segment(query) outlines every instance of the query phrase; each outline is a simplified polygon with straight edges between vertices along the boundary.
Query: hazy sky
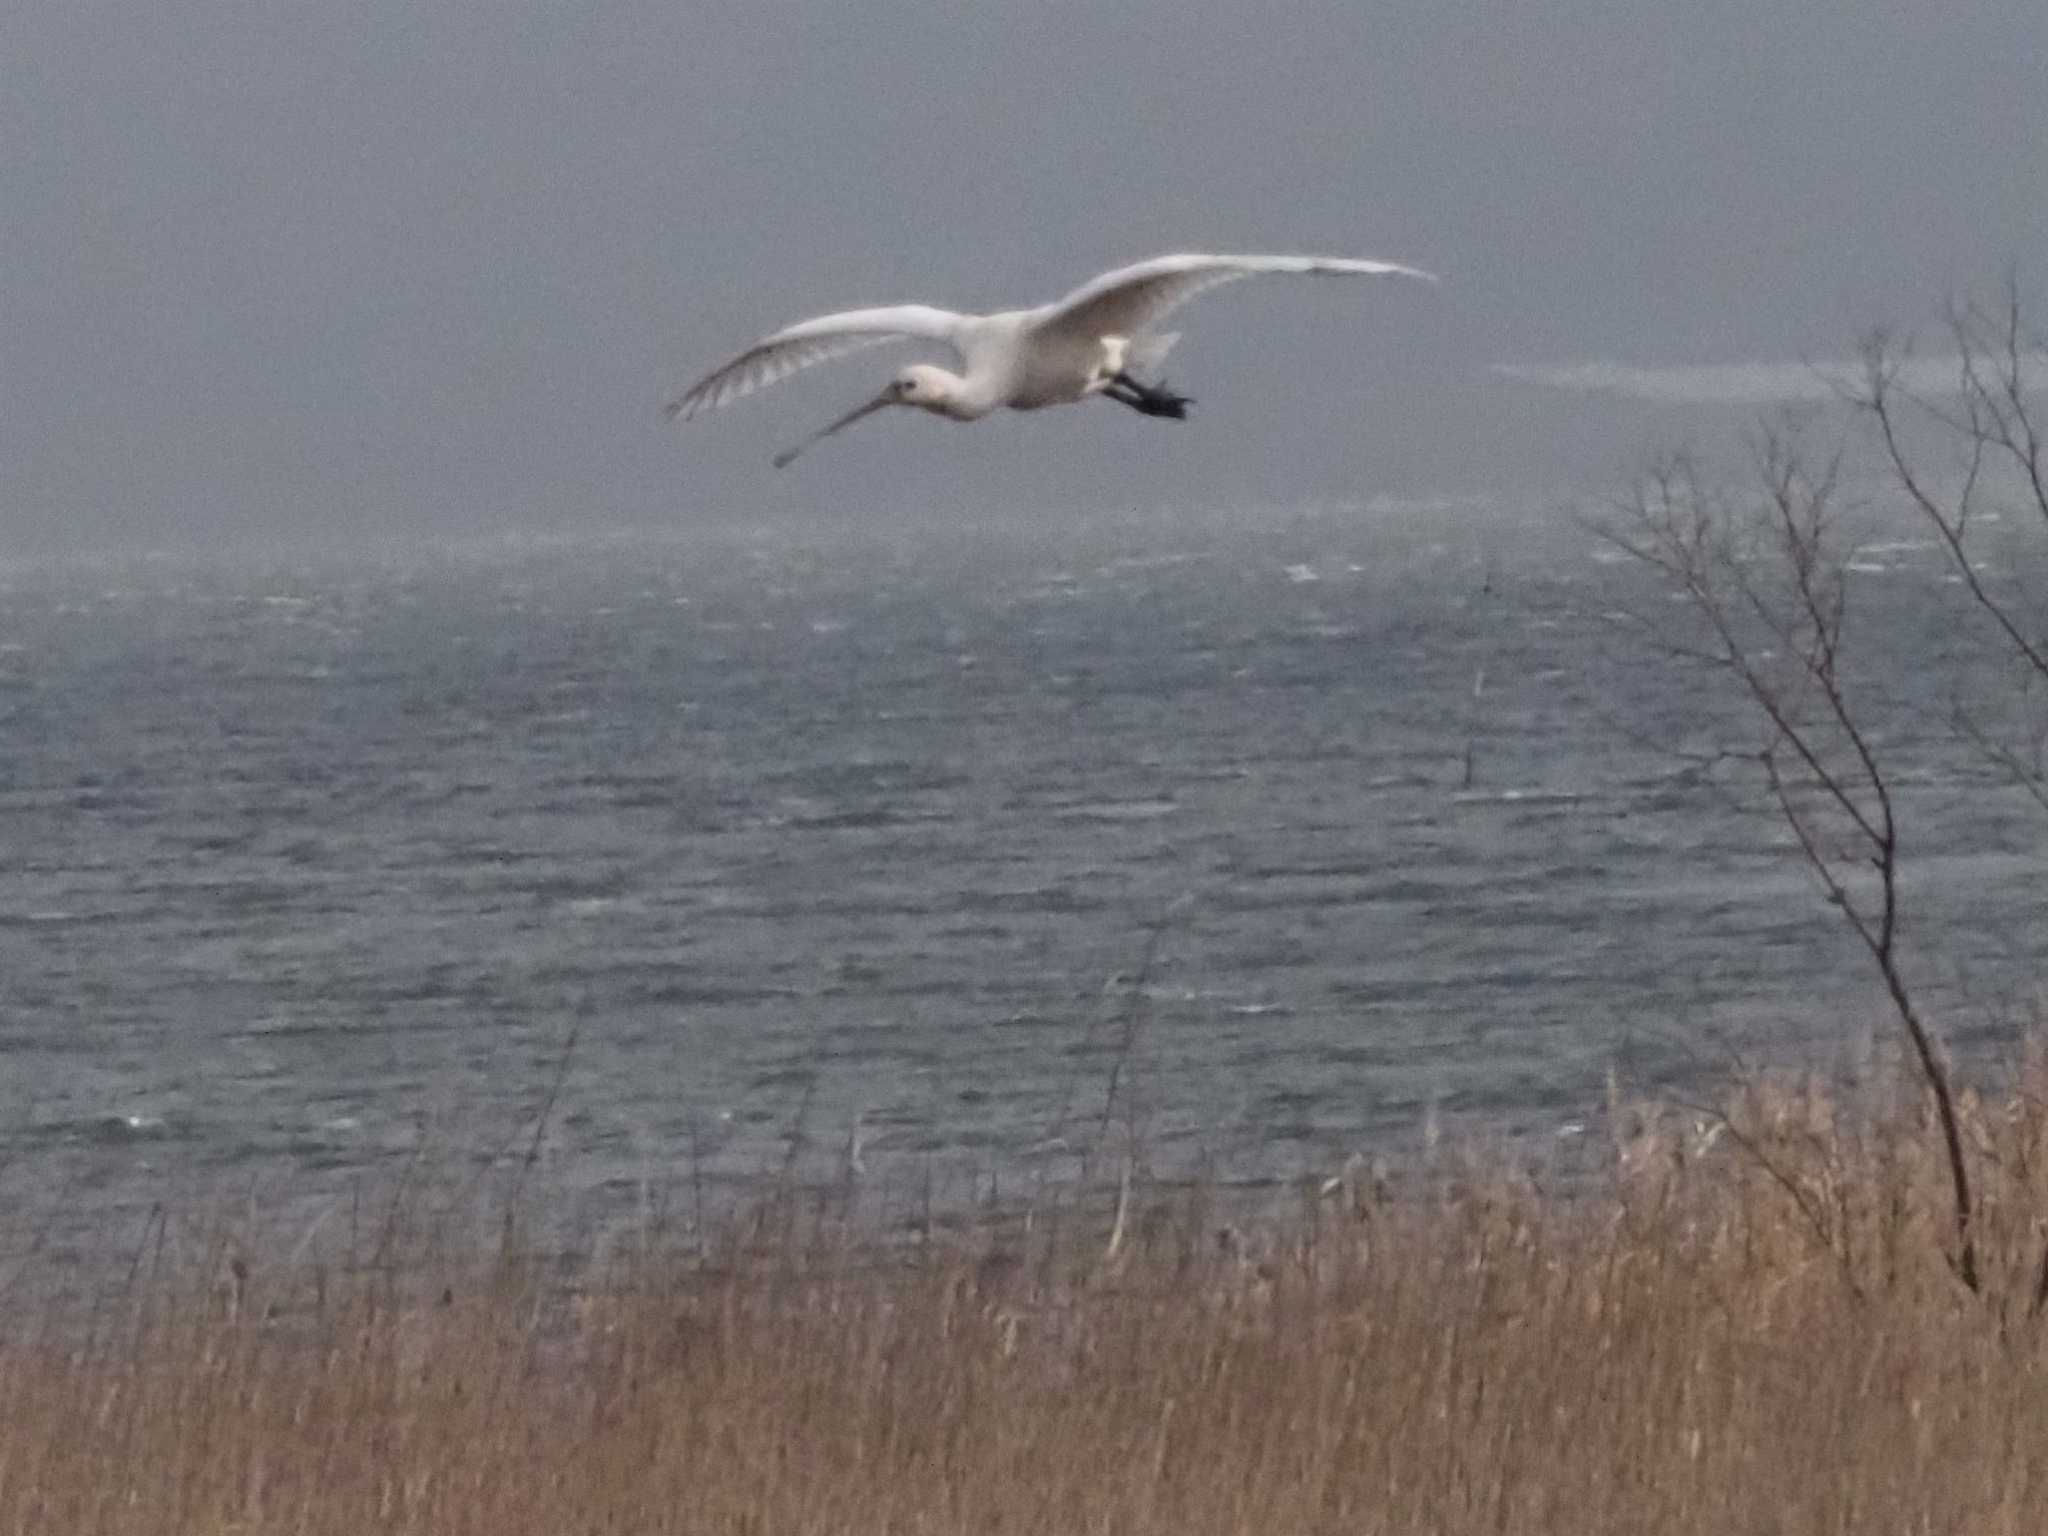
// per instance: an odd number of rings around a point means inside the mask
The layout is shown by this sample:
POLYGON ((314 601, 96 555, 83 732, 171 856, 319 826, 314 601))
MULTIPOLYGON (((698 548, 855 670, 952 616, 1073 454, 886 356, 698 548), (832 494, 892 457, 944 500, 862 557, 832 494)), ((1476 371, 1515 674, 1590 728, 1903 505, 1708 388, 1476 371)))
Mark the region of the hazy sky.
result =
POLYGON ((522 0, 334 5, 300 0, 53 0, 7 6, 0 32, 0 550, 639 525, 956 510, 986 520, 1053 508, 1293 502, 1487 491, 1531 495, 1611 482, 1645 434, 1668 431, 1685 404, 1684 373, 1836 355, 1873 323, 1927 319, 1948 292, 2013 268, 2048 313, 2048 11, 2042 0, 1542 0, 941 4, 941 0, 522 0), (978 310, 1043 301, 1109 264, 1180 249, 1300 249, 1401 259, 1441 272, 1444 287, 1267 281, 1198 299, 1168 377, 1200 402, 1186 426, 1098 403, 962 427, 891 412, 778 474, 767 456, 873 390, 899 358, 861 353, 678 429, 658 417, 664 395, 765 330, 824 309, 915 299, 978 310), (1554 388, 1606 363, 1681 380, 1647 400, 1554 388))

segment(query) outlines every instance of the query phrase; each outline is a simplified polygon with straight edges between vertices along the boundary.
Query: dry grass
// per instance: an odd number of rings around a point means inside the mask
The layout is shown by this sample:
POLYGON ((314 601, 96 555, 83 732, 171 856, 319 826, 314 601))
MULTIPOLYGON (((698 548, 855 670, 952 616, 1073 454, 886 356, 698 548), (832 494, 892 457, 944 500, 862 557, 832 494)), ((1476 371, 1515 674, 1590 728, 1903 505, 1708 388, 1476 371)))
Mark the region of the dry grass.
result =
POLYGON ((571 1294, 506 1260, 344 1274, 307 1268, 148 1272, 95 1314, 51 1304, 0 1329, 0 1532, 455 1532, 696 1532, 1335 1533, 2038 1532, 2048 1509, 2048 1319, 2031 1317, 2048 1171, 2047 1075, 2029 1068, 2005 1097, 1966 1106, 1984 1183, 1984 1298, 1967 1295, 1945 1261, 1947 1184, 1917 1097, 1847 1109, 1797 1085, 1745 1091, 1719 1131, 1688 1114, 1618 1111, 1608 1180, 1569 1197, 1547 1194, 1498 1159, 1474 1161, 1426 1200, 1340 1187, 1258 1238, 1223 1240, 1200 1201, 1179 1197, 1133 1220, 1119 1250, 1016 1231, 908 1253, 845 1237, 785 1207, 704 1262, 640 1257, 571 1294))

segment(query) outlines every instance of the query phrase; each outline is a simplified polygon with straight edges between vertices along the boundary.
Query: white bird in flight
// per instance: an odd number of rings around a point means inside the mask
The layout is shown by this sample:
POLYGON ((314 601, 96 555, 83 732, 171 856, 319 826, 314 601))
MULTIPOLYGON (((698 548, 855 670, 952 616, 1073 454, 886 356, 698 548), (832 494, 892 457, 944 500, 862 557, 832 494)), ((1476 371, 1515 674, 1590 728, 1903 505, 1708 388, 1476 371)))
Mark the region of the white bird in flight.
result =
POLYGON ((916 304, 849 310, 812 318, 767 335, 698 381, 665 407, 670 420, 688 420, 815 364, 879 342, 902 339, 941 341, 950 346, 964 369, 958 374, 926 363, 907 366, 875 397, 773 458, 783 468, 814 443, 889 405, 915 407, 955 421, 975 421, 1001 407, 1026 411, 1101 395, 1150 415, 1184 420, 1189 399, 1135 378, 1132 370, 1154 371, 1178 337, 1152 329, 1166 314, 1201 291, 1244 277, 1263 274, 1390 276, 1438 281, 1428 272, 1390 262, 1309 256, 1180 254, 1159 257, 1101 274, 1056 302, 1028 310, 972 315, 916 304))

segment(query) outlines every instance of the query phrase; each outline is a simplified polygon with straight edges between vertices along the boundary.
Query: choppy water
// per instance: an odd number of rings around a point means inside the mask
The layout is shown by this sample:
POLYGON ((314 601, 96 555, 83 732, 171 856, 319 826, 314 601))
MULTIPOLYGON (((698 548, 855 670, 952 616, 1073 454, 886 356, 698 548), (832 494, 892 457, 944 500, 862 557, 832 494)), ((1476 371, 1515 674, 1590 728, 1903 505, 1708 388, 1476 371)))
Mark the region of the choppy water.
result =
MULTIPOLYGON (((793 1127, 835 1144, 860 1120, 866 1178, 959 1166, 1017 1179, 1065 1167, 1095 1137, 1112 1068, 1153 1163, 1259 1182, 1331 1167, 1352 1150, 1412 1146, 1425 1113, 1518 1136, 1568 1137, 1598 1104, 1611 1066, 1640 1086, 1689 1080, 1737 1049, 1764 1060, 1832 1059, 1883 1013, 1871 975, 1770 818, 1741 810, 1742 774, 1671 756, 1752 735, 1613 618, 1667 599, 1563 518, 1456 508, 1386 508, 1200 522, 1159 515, 1062 533, 726 535, 478 548, 399 561, 217 567, 166 561, 13 570, 0 580, 0 1174, 19 1231, 60 1251, 200 1189, 309 1200, 438 1145, 473 1160, 523 1142, 573 1029, 579 1033, 544 1140, 548 1177, 601 1199, 675 1177, 741 1179, 775 1164, 793 1127)), ((1914 960, 1952 1040, 1992 1041, 2035 1004, 2048 901, 2043 830, 1945 726, 1959 662, 1934 553, 1902 538, 1861 556, 1873 661, 1902 663, 1883 719, 1911 832, 1914 960)))

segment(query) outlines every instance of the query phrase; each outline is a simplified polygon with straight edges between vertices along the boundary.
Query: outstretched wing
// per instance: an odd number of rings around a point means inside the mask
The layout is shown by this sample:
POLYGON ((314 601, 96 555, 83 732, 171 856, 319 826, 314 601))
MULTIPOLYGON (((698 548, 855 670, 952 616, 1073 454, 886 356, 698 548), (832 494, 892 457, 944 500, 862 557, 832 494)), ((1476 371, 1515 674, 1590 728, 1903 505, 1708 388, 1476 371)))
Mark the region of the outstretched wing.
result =
POLYGON ((761 339, 704 377, 666 405, 665 412, 671 420, 685 420, 749 394, 802 369, 858 349, 894 339, 926 339, 948 342, 958 350, 958 332, 971 317, 928 306, 902 305, 838 312, 799 322, 761 339))
POLYGON ((1159 257, 1102 274, 1038 313, 1032 324, 1041 331, 1064 331, 1079 337, 1139 336, 1180 305, 1208 288, 1258 274, 1393 276, 1438 281, 1431 273, 1390 262, 1294 255, 1226 255, 1180 254, 1159 257))

